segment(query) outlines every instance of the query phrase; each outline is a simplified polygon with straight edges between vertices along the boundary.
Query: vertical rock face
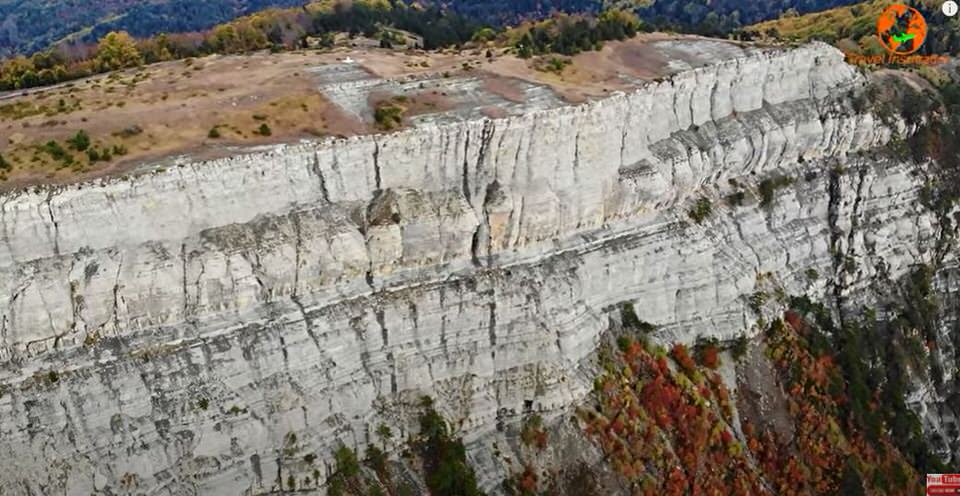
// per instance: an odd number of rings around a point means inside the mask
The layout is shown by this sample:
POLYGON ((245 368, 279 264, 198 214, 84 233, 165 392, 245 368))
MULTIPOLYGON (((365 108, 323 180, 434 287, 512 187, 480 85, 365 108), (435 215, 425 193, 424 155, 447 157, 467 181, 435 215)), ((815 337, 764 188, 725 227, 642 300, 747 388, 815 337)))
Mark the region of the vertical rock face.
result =
MULTIPOLYGON (((429 393, 472 441, 494 430, 497 417, 527 408, 560 409, 576 401, 591 384, 578 373, 578 363, 592 353, 607 322, 606 307, 633 300, 641 318, 661 327, 661 339, 691 342, 700 334, 728 338, 749 331, 754 319, 746 298, 769 277, 792 292, 827 290, 804 274, 811 268, 842 281, 846 293, 867 285, 878 269, 895 277, 932 248, 936 224, 915 199, 922 183, 907 166, 869 158, 898 131, 854 110, 849 98, 865 81, 831 47, 813 45, 789 51, 768 51, 685 72, 637 91, 582 105, 497 120, 481 120, 297 146, 205 163, 182 163, 146 176, 0 196, 0 457, 0 494, 85 494, 99 490, 184 494, 267 493, 283 480, 313 473, 301 453, 326 454, 339 443, 364 446, 380 421, 403 430, 404 404, 429 393), (728 207, 719 199, 736 188, 750 191, 773 173, 796 179, 766 204, 728 207), (686 218, 690 200, 712 197, 714 214, 701 225, 686 218), (865 262, 861 273, 846 273, 837 264, 837 253, 865 262)), ((492 473, 482 474, 488 487, 498 482, 492 473)))

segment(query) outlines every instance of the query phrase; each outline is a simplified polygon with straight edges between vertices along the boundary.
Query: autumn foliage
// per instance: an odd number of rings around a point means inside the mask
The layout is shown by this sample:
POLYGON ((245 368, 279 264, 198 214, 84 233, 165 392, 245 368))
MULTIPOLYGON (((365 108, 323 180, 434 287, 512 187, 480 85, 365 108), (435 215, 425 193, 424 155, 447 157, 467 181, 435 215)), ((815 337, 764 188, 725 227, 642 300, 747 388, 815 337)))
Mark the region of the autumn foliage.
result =
MULTIPOLYGON (((745 423, 743 428, 748 448, 758 463, 769 485, 779 494, 862 494, 893 495, 922 493, 918 475, 892 443, 887 434, 874 441, 867 441, 861 428, 842 416, 840 406, 848 401, 839 369, 830 355, 814 356, 801 333, 808 326, 797 313, 787 312, 782 320, 772 325, 765 339, 766 351, 778 374, 778 379, 785 390, 790 415, 794 422, 794 439, 781 439, 769 429, 758 433, 755 426, 745 423)), ((870 408, 880 408, 874 402, 870 408)))
POLYGON ((785 394, 793 438, 783 439, 769 426, 756 426, 745 420, 736 430, 733 400, 721 376, 712 369, 718 367, 720 349, 715 342, 697 346, 698 365, 684 345, 675 345, 667 352, 621 337, 616 348, 600 355, 604 372, 595 380, 594 405, 580 410, 579 417, 588 435, 603 449, 614 469, 633 486, 631 493, 645 495, 684 495, 919 494, 919 476, 885 434, 879 441, 870 441, 842 415, 841 405, 845 402, 844 381, 831 355, 813 355, 799 330, 807 328, 800 314, 790 313, 771 327, 764 337, 765 359, 770 360, 777 375, 776 381, 785 394))
POLYGON ((699 369, 684 345, 673 346, 670 355, 682 374, 674 371, 666 354, 659 350, 651 350, 637 342, 625 342, 621 351, 606 359, 605 372, 595 383, 596 404, 594 410, 583 410, 580 415, 588 433, 608 455, 614 468, 633 485, 634 494, 657 495, 731 495, 764 494, 759 475, 751 465, 728 422, 731 417, 729 394, 720 377, 715 372, 699 369))

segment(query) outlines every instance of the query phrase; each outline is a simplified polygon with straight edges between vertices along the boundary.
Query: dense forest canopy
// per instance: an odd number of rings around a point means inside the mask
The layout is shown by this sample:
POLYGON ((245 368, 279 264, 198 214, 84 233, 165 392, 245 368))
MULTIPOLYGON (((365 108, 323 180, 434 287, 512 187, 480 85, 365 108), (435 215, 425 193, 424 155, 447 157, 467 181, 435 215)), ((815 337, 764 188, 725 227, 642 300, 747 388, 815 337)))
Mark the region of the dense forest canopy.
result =
POLYGON ((785 14, 814 12, 839 6, 854 4, 855 0, 615 0, 436 0, 436 4, 442 4, 462 14, 486 23, 514 25, 526 20, 537 20, 557 12, 576 13, 598 13, 609 8, 634 8, 644 23, 654 29, 664 29, 712 35, 725 35, 741 27, 770 19, 775 19, 785 14))
POLYGON ((47 48, 64 39, 73 39, 94 42, 111 31, 126 31, 138 37, 147 37, 163 32, 184 32, 208 29, 217 24, 271 7, 289 7, 303 5, 305 0, 152 0, 148 2, 140 0, 14 0, 0 2, 0 57, 16 54, 30 54, 47 48))

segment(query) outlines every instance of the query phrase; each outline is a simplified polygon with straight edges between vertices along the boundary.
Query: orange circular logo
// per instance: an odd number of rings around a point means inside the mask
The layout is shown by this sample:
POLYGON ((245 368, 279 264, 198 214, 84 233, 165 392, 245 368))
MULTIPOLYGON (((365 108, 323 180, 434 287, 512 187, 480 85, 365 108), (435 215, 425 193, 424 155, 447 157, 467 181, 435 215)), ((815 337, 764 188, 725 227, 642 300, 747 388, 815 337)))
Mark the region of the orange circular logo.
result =
POLYGON ((921 13, 915 9, 902 4, 895 4, 888 7, 882 12, 877 21, 878 36, 882 45, 891 53, 899 55, 906 55, 916 52, 924 43, 928 30, 925 20, 921 13))

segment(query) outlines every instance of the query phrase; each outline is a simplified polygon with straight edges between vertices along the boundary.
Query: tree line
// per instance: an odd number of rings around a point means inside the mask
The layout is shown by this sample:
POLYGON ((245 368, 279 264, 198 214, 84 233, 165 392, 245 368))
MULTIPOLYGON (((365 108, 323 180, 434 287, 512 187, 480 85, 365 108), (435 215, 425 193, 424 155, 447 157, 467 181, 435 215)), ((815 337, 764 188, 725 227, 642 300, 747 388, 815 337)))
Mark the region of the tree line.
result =
POLYGON ((515 40, 513 44, 519 56, 526 58, 536 55, 555 53, 565 55, 574 55, 581 52, 600 49, 605 41, 621 40, 635 36, 641 28, 641 23, 637 16, 631 12, 618 9, 608 9, 596 16, 580 14, 557 14, 546 20, 528 24, 514 30, 519 36, 514 35, 515 40))
POLYGON ((235 54, 267 49, 279 51, 306 47, 308 37, 320 37, 329 41, 337 31, 374 36, 386 25, 416 33, 424 38, 424 48, 431 49, 463 44, 471 39, 478 25, 462 16, 436 7, 411 7, 399 0, 331 0, 294 9, 271 9, 219 25, 208 31, 159 35, 138 40, 124 31, 106 33, 96 44, 79 43, 59 46, 33 55, 9 58, 0 63, 0 90, 17 90, 49 85, 125 68, 137 67, 144 64, 216 54, 235 54))

